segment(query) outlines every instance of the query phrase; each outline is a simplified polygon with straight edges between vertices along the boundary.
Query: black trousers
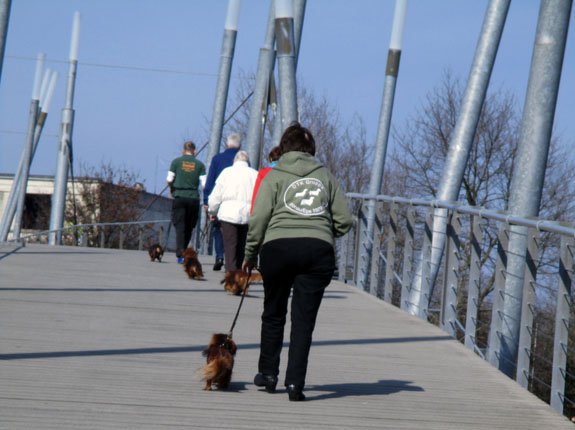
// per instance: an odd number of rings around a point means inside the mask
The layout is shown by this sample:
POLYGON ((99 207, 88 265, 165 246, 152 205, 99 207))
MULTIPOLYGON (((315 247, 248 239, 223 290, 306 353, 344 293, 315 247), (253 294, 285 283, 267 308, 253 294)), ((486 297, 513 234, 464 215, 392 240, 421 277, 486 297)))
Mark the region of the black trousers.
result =
POLYGON ((221 221, 221 228, 223 240, 225 268, 226 272, 240 269, 242 265, 244 257, 244 253, 248 230, 248 224, 235 224, 223 221, 221 221))
POLYGON ((192 235, 193 230, 196 226, 199 214, 199 199, 186 198, 182 197, 177 197, 173 199, 172 210, 172 219, 176 232, 176 256, 181 257, 183 252, 187 247, 192 235))
POLYGON ((291 329, 288 360, 285 382, 286 386, 291 384, 304 388, 308 359, 317 315, 325 289, 331 281, 335 267, 334 247, 329 243, 318 239, 302 238, 273 240, 263 246, 260 255, 260 266, 264 282, 265 297, 262 318, 260 353, 258 368, 260 373, 277 376, 279 372, 280 357, 283 341, 289 296, 293 286, 293 295, 291 305, 291 329))

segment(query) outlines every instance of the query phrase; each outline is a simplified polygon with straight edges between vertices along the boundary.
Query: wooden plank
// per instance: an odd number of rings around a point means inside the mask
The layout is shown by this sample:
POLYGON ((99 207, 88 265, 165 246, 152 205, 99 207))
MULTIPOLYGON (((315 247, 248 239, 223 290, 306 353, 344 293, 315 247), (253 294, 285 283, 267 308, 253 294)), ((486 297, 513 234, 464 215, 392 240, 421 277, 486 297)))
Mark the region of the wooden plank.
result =
POLYGON ((291 403, 281 385, 286 366, 287 348, 283 350, 278 393, 266 394, 251 383, 257 368, 260 322, 263 293, 261 285, 254 285, 244 303, 233 337, 239 345, 231 390, 204 392, 197 373, 204 363, 201 354, 212 332, 228 330, 240 298, 227 295, 219 282, 223 274, 211 270, 212 257, 203 257, 207 281, 189 281, 171 253, 166 255, 163 264, 149 262, 146 252, 80 248, 28 246, 0 260, 0 429, 127 429, 201 428, 348 429, 510 429, 573 428, 566 419, 438 329, 348 285, 334 281, 327 290, 318 319, 308 370, 306 392, 309 402, 291 403))

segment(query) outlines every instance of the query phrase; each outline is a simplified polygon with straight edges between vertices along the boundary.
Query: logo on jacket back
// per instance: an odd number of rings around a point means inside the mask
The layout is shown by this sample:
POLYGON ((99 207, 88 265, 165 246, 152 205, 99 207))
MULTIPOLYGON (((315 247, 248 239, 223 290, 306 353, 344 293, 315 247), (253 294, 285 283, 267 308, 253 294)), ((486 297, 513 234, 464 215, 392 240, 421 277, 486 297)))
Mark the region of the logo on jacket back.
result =
POLYGON ((300 215, 309 216, 313 216, 322 215, 326 211, 328 199, 328 194, 326 188, 320 180, 313 178, 304 178, 295 181, 289 185, 284 194, 284 204, 289 210, 300 215))

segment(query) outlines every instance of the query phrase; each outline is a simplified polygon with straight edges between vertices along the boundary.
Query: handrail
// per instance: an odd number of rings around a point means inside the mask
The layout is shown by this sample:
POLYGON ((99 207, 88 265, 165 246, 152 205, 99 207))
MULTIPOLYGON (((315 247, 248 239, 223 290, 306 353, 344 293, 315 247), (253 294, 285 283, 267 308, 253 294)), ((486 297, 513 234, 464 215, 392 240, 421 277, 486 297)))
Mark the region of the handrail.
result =
POLYGON ((558 234, 575 236, 575 228, 562 225, 557 221, 550 221, 535 217, 523 217, 511 214, 505 211, 500 211, 488 209, 480 207, 467 206, 456 202, 436 200, 413 199, 400 197, 395 197, 384 195, 377 195, 353 193, 347 193, 346 196, 351 199, 372 200, 394 203, 401 203, 416 206, 432 207, 434 208, 455 210, 461 213, 478 216, 482 218, 500 221, 510 224, 533 228, 542 231, 552 232, 558 234))
POLYGON ((20 238, 13 238, 6 241, 6 243, 20 242, 29 238, 37 237, 47 235, 53 233, 62 232, 75 229, 95 227, 117 226, 126 225, 158 224, 161 223, 170 223, 172 220, 150 220, 146 221, 137 221, 115 222, 97 223, 81 224, 77 224, 63 227, 58 229, 48 230, 44 230, 39 232, 31 233, 25 236, 21 236, 20 238))

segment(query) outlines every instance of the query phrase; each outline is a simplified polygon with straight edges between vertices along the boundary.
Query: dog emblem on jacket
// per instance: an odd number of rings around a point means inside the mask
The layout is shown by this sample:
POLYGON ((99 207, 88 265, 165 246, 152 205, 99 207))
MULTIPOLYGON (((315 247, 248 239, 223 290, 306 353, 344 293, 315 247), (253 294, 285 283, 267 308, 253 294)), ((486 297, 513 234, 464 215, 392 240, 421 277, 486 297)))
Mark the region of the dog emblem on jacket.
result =
POLYGON ((216 384, 219 389, 227 389, 231 380, 235 354, 237 350, 237 346, 229 335, 221 333, 213 334, 207 349, 203 351, 202 355, 206 357, 206 364, 202 370, 202 375, 205 382, 204 390, 212 390, 212 385, 216 384))
POLYGON ((164 250, 161 245, 157 244, 152 244, 148 249, 148 251, 151 261, 157 260, 160 263, 164 253, 164 250))
POLYGON ((194 279, 198 280, 203 278, 203 273, 201 264, 197 257, 197 252, 192 248, 188 248, 184 250, 182 255, 184 260, 183 263, 183 269, 187 274, 190 279, 194 279))
POLYGON ((225 272, 225 277, 219 282, 224 285, 224 289, 229 293, 235 295, 241 295, 245 289, 249 287, 248 283, 257 282, 261 282, 262 280, 261 274, 258 272, 252 273, 248 280, 248 274, 241 270, 237 270, 233 271, 225 272))

